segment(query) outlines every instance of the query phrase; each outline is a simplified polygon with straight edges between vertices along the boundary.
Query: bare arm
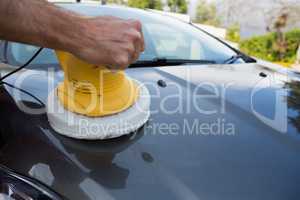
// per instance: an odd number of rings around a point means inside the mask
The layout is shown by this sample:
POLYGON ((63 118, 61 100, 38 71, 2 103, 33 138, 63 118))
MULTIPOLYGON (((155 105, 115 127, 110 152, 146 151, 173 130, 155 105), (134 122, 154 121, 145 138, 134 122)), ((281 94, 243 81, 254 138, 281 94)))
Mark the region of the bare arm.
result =
POLYGON ((78 14, 61 9, 54 5, 43 0, 0 0, 0 39, 19 42, 56 49, 67 51, 93 64, 103 64, 115 68, 124 68, 137 59, 141 51, 144 51, 144 43, 141 29, 141 25, 138 21, 132 20, 122 20, 118 18, 110 17, 105 17, 87 18, 78 14))

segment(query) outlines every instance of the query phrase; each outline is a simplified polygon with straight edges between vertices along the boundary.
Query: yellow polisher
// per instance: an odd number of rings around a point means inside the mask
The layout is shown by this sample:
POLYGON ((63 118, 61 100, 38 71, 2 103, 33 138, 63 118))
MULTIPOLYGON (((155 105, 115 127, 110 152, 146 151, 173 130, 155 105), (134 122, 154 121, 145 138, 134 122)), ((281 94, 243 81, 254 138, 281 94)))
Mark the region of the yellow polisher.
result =
POLYGON ((70 53, 60 51, 56 51, 57 58, 64 72, 64 81, 58 84, 57 88, 49 94, 47 104, 47 114, 49 122, 54 130, 63 135, 80 139, 105 139, 118 137, 133 132, 145 124, 149 117, 150 96, 146 87, 138 81, 130 78, 122 71, 113 72, 103 66, 98 66, 84 62, 70 53))

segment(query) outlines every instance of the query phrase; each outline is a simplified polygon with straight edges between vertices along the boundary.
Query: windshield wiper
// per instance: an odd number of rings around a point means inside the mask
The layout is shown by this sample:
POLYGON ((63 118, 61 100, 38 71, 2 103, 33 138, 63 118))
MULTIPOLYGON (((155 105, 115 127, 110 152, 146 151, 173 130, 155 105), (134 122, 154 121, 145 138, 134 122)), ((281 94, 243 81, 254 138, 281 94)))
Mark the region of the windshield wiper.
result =
POLYGON ((129 66, 130 67, 146 67, 165 66, 172 66, 188 64, 216 64, 216 62, 211 60, 201 60, 183 59, 177 59, 159 58, 155 58, 151 60, 141 60, 134 63, 129 66))
POLYGON ((238 53, 234 55, 224 61, 223 60, 223 64, 232 64, 236 62, 237 60, 242 59, 247 63, 257 62, 256 61, 256 60, 250 57, 245 55, 242 53, 238 53))
POLYGON ((236 62, 237 60, 242 59, 243 59, 243 55, 239 54, 235 54, 237 55, 234 55, 224 61, 223 60, 223 64, 232 64, 236 62))

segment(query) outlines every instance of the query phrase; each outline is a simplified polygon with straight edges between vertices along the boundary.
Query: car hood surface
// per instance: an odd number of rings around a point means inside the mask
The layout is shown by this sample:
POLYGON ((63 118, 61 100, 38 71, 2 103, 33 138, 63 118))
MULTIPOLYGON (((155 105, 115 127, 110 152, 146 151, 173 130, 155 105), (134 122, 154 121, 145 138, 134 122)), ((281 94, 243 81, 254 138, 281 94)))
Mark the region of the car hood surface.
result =
MULTIPOLYGON (((27 114, 19 108, 37 108, 41 107, 37 101, 25 94, 17 95, 16 90, 5 86, 1 90, 1 163, 6 166, 24 175, 34 177, 69 199, 75 200, 92 199, 188 199, 192 200, 201 199, 297 199, 300 195, 300 161, 298 152, 300 151, 299 120, 300 85, 296 74, 285 70, 279 71, 256 64, 242 64, 238 65, 199 65, 152 68, 127 69, 127 75, 145 84, 151 93, 151 117, 147 124, 136 133, 116 139, 101 141, 81 141, 60 136, 49 125, 43 107, 40 114, 27 114)), ((32 93, 46 103, 47 95, 63 78, 62 71, 52 72, 52 78, 47 78, 48 72, 42 71, 27 70, 10 77, 7 82, 18 85, 23 89, 32 93)))

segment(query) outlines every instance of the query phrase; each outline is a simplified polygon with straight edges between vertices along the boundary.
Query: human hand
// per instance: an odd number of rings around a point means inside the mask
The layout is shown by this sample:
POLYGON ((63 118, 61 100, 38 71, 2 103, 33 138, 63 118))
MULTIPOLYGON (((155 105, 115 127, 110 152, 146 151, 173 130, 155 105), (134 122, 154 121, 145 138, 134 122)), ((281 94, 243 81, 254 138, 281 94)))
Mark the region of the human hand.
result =
POLYGON ((97 65, 102 65, 106 66, 111 69, 124 69, 137 60, 140 54, 140 53, 144 51, 144 40, 142 30, 142 26, 140 22, 136 20, 125 20, 114 17, 104 16, 99 17, 91 18, 84 18, 81 22, 83 29, 83 36, 74 41, 74 48, 70 50, 74 55, 90 63, 97 65))

